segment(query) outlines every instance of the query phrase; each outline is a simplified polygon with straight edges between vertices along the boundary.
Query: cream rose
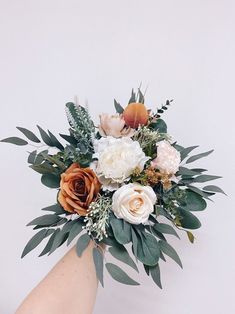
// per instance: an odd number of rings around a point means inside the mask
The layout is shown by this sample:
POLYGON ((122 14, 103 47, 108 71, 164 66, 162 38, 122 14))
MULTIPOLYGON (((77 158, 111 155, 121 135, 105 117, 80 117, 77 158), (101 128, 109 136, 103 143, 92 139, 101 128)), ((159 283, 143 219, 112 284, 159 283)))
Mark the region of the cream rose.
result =
POLYGON ((134 169, 138 167, 142 171, 146 162, 150 158, 145 155, 140 146, 138 142, 126 137, 118 139, 111 137, 106 138, 102 138, 99 140, 95 140, 94 145, 95 153, 93 157, 98 159, 97 160, 95 167, 93 167, 100 181, 103 185, 103 189, 113 190, 117 189, 120 185, 122 183, 129 178, 134 169))
POLYGON ((179 167, 181 160, 180 154, 168 141, 164 140, 158 143, 157 144, 157 157, 151 162, 151 166, 160 170, 160 172, 170 175, 174 175, 179 169, 179 167))
POLYGON ((124 185, 120 188, 113 194, 112 203, 112 209, 114 213, 117 218, 121 218, 128 222, 132 224, 137 224, 146 223, 150 214, 154 211, 154 204, 156 203, 157 199, 156 195, 151 187, 147 186, 143 186, 139 184, 135 183, 129 183, 131 184, 124 185))

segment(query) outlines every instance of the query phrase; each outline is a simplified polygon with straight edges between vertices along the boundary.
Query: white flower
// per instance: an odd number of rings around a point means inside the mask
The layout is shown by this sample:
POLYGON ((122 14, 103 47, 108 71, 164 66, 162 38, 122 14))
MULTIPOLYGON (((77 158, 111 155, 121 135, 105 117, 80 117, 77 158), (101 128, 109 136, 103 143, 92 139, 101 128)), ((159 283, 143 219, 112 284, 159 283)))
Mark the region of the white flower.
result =
POLYGON ((150 214, 154 211, 154 204, 156 203, 157 199, 156 195, 151 187, 147 186, 143 186, 139 184, 135 183, 129 183, 131 184, 124 185, 120 188, 113 194, 112 205, 112 209, 114 213, 117 218, 121 218, 132 224, 137 224, 146 223, 150 214))
POLYGON ((147 160, 149 160, 149 157, 146 157, 140 146, 138 142, 126 137, 118 139, 109 136, 106 138, 102 138, 99 140, 95 140, 94 145, 95 153, 93 157, 98 159, 94 169, 100 181, 103 185, 104 189, 114 190, 118 188, 120 184, 127 180, 133 171, 137 167, 142 171, 147 160))
POLYGON ((151 166, 160 170, 160 172, 173 175, 179 170, 179 167, 181 160, 180 154, 168 141, 164 140, 158 143, 157 144, 157 157, 151 162, 151 166))

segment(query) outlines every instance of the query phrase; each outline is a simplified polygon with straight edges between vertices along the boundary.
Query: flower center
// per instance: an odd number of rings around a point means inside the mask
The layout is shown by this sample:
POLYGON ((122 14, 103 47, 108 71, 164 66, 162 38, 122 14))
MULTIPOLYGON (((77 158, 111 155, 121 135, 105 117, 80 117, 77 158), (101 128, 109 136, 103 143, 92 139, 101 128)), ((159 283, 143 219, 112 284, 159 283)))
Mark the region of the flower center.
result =
POLYGON ((130 201, 129 204, 130 211, 136 213, 134 212, 138 212, 138 211, 141 207, 143 205, 143 201, 142 198, 138 197, 139 198, 136 198, 130 201))

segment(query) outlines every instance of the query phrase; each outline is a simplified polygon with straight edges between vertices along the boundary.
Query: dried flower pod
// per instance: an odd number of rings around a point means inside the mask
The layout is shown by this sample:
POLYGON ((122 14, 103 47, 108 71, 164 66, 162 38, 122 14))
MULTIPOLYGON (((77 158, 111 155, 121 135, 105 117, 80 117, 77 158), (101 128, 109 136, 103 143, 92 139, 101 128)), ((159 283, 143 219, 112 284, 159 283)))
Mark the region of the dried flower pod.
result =
POLYGON ((123 113, 123 117, 127 126, 128 126, 135 129, 139 127, 139 125, 146 125, 148 122, 149 118, 149 114, 144 104, 140 103, 130 103, 125 109, 123 113))

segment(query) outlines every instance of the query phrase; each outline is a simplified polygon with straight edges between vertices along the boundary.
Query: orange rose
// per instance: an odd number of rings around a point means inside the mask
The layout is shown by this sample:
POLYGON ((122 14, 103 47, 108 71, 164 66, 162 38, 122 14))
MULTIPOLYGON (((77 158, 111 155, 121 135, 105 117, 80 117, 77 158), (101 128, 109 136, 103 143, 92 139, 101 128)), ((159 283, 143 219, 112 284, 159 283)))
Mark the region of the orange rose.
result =
POLYGON ((144 104, 140 103, 130 103, 125 109, 123 113, 123 117, 127 126, 128 126, 135 129, 139 127, 139 125, 146 125, 148 122, 149 118, 149 114, 144 104))
POLYGON ((67 211, 72 213, 76 213, 82 216, 85 216, 91 202, 95 201, 97 197, 101 187, 101 185, 97 177, 93 171, 89 168, 80 168, 79 163, 73 163, 61 176, 60 187, 60 191, 58 196, 58 200, 62 207, 67 211))

